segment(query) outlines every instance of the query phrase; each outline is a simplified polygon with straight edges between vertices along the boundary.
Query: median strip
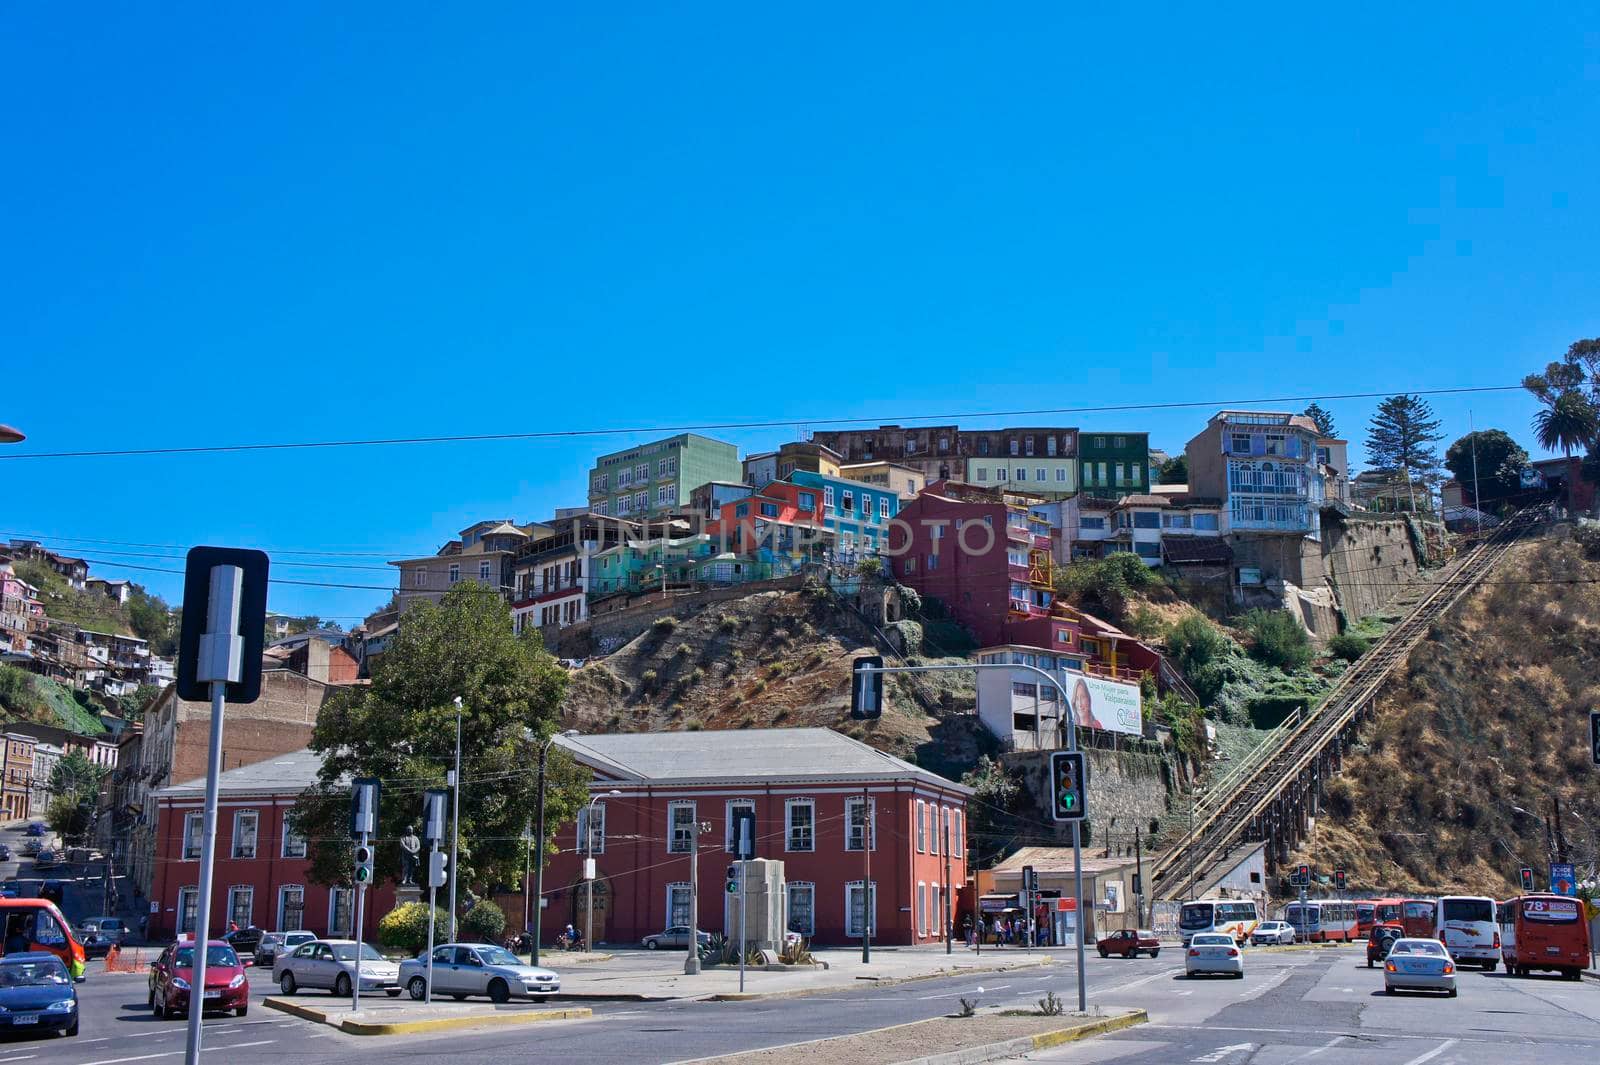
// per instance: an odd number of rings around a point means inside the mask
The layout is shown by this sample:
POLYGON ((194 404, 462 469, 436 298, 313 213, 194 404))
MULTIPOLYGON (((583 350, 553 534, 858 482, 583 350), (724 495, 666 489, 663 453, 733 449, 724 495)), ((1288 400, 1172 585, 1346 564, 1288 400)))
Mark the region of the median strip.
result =
POLYGON ((337 1007, 326 1008, 276 996, 263 1000, 263 1006, 303 1019, 332 1026, 348 1034, 370 1036, 410 1034, 480 1027, 533 1024, 553 1021, 587 1019, 593 1015, 588 1007, 570 1007, 558 1008, 480 1005, 458 1006, 396 1006, 353 1012, 337 1007))

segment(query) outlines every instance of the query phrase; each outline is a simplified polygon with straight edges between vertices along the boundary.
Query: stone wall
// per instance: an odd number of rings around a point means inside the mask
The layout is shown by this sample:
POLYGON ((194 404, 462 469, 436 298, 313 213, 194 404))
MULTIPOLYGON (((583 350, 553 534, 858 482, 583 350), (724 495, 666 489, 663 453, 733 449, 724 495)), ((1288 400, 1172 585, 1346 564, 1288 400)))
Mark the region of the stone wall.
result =
MULTIPOLYGON (((1089 765, 1089 829, 1085 846, 1087 852, 1102 853, 1109 844, 1115 854, 1132 853, 1136 826, 1144 839, 1145 853, 1150 854, 1151 827, 1167 813, 1169 790, 1173 785, 1172 765, 1160 754, 1085 748, 1089 765)), ((1004 766, 1018 778, 1025 795, 1031 797, 1037 809, 1034 816, 1041 825, 1052 825, 1045 799, 1048 791, 1049 751, 1010 752, 1001 756, 1004 766)), ((1070 844, 1070 824, 1056 825, 1055 843, 1070 844)))
MULTIPOLYGON (((1325 512, 1323 544, 1325 579, 1334 592, 1344 624, 1352 624, 1361 618, 1379 612, 1397 590, 1417 579, 1420 560, 1415 539, 1405 516, 1337 516, 1331 512, 1325 512)), ((1319 636, 1333 635, 1319 632, 1319 636)))

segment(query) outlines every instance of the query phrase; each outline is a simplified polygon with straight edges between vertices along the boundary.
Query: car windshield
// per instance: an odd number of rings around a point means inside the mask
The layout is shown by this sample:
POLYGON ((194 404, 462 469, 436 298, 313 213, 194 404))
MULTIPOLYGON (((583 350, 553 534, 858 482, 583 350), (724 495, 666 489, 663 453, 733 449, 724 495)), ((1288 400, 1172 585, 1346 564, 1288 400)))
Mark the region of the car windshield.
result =
MULTIPOLYGON (((351 961, 356 959, 356 945, 348 944, 333 944, 331 949, 338 961, 351 961)), ((360 957, 362 961, 383 961, 383 956, 368 944, 362 943, 360 957)))
POLYGON ((1453 899, 1442 902, 1443 921, 1474 922, 1491 923, 1494 919, 1494 907, 1492 902, 1487 899, 1453 899))
POLYGON ((1193 938, 1192 943, 1196 945, 1233 945, 1231 937, 1224 935, 1200 935, 1193 938))
MULTIPOLYGON (((227 946, 212 945, 208 947, 206 954, 206 963, 208 967, 239 967, 239 960, 233 949, 227 946)), ((194 948, 185 946, 177 951, 174 963, 179 968, 191 968, 194 960, 194 948)))
POLYGON ((522 965, 521 960, 505 948, 496 946, 480 946, 475 948, 485 965, 522 965))
POLYGON ((1396 943, 1391 954, 1409 954, 1435 956, 1442 956, 1446 953, 1440 944, 1426 941, 1413 941, 1401 940, 1396 943))
POLYGON ((43 986, 70 985, 72 981, 63 964, 58 958, 7 962, 0 962, 0 987, 43 986))

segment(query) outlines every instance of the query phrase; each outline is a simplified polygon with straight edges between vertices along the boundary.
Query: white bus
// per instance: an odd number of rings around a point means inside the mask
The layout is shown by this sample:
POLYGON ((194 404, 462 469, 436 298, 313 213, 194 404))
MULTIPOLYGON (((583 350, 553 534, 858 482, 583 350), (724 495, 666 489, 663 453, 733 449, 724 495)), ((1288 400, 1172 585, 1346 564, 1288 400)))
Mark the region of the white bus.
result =
POLYGON ((1469 962, 1481 965, 1485 971, 1493 971, 1500 960, 1502 951, 1499 927, 1496 922, 1496 900, 1485 896, 1442 896, 1437 903, 1435 936, 1442 941, 1457 964, 1469 962))
POLYGON ((1309 942, 1349 941, 1357 938, 1358 914, 1356 902, 1324 901, 1307 901, 1304 906, 1297 902, 1285 906, 1283 919, 1294 928, 1299 941, 1309 942))
POLYGON ((1255 901, 1246 899, 1213 899, 1188 902, 1182 905, 1179 920, 1179 929, 1185 948, 1194 934, 1219 933, 1232 935, 1237 943, 1244 945, 1260 921, 1260 914, 1255 901))

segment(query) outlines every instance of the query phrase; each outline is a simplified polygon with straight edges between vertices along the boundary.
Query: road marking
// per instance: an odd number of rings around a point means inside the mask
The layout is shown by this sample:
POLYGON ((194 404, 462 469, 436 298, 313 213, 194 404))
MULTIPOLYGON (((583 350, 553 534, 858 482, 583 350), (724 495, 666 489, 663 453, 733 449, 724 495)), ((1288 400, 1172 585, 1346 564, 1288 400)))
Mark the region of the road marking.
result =
POLYGON ((1327 1043, 1289 1061, 1286 1065, 1294 1065, 1294 1063, 1301 1062, 1317 1056, 1332 1048, 1345 1040, 1347 1036, 1336 1036, 1327 1043))
POLYGON ((215 1049, 222 1050, 220 1049, 232 1050, 271 1044, 277 1041, 269 1039, 235 1044, 231 1044, 225 1047, 211 1048, 204 1048, 208 1050, 215 1049))
POLYGON ((1255 1050, 1255 1043, 1243 1043, 1223 1047, 1190 1060, 1195 1063, 1207 1063, 1207 1065, 1214 1065, 1235 1052, 1249 1052, 1255 1050))
POLYGON ((1174 990, 1173 994, 1180 997, 1193 995, 1195 991, 1191 990, 1174 990))
POLYGON ((1158 979, 1170 978, 1182 970, 1175 967, 1167 970, 1160 971, 1124 984, 1102 989, 1090 989, 1091 996, 1116 993, 1134 988, 1158 979))
MULTIPOLYGON (((171 1051, 108 1059, 103 1059, 83 1063, 83 1065, 120 1065, 130 1062, 150 1060, 160 1058, 183 1055, 186 1050, 171 1051)), ((262 1040, 219 1047, 202 1047, 203 1051, 210 1052, 221 1050, 232 1050, 270 1044, 277 1040, 262 1040)))
POLYGON ((0 1063, 7 1062, 14 1062, 26 1060, 36 1057, 38 1055, 28 1054, 29 1055, 12 1056, 10 1057, 0 1058, 0 1063))
POLYGON ((1036 990, 1016 993, 1014 997, 1025 997, 1038 994, 1044 994, 1049 989, 1041 988, 1036 990))
POLYGON ((1438 1056, 1460 1041, 1456 1039, 1450 1039, 1445 1041, 1440 1045, 1432 1050, 1424 1053, 1403 1064, 1405 1065, 1422 1065, 1438 1056))

